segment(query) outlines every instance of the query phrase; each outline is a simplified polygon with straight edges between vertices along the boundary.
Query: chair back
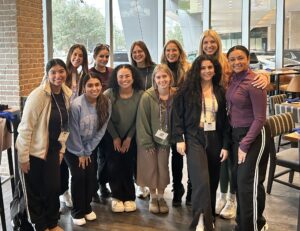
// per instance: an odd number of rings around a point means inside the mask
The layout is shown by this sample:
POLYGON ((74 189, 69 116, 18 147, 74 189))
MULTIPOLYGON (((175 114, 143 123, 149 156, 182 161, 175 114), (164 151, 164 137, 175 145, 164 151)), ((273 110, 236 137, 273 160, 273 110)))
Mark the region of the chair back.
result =
POLYGON ((293 118, 292 113, 283 113, 279 114, 271 116, 268 117, 267 122, 269 125, 271 133, 271 137, 273 138, 278 135, 292 132, 293 128, 295 128, 295 123, 293 118))
POLYGON ((278 95, 274 95, 269 97, 269 109, 270 115, 275 115, 275 104, 280 104, 284 102, 287 98, 287 95, 285 94, 282 94, 278 95))

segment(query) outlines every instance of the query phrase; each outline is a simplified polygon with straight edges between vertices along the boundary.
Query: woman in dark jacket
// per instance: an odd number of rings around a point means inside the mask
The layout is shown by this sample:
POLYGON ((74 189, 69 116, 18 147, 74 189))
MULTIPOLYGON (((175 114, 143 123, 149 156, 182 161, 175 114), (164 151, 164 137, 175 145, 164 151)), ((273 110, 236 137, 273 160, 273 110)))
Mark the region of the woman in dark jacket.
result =
POLYGON ((196 228, 197 231, 209 231, 213 230, 213 221, 217 187, 219 179, 220 163, 227 158, 229 143, 228 130, 229 126, 227 121, 225 93, 223 88, 219 84, 221 76, 221 68, 219 62, 206 55, 200 55, 193 63, 182 86, 180 87, 174 100, 172 116, 172 139, 176 146, 178 152, 182 155, 187 154, 188 171, 193 187, 192 199, 193 217, 191 228, 196 228))

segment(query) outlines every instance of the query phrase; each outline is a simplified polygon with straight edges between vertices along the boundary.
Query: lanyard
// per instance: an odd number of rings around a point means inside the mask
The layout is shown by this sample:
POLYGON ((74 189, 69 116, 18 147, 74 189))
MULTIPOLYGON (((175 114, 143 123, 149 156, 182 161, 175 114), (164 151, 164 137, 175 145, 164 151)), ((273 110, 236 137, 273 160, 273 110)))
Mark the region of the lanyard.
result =
MULTIPOLYGON (((166 108, 165 119, 164 123, 165 121, 165 131, 169 130, 168 129, 168 121, 170 109, 170 91, 169 94, 168 98, 166 102, 167 103, 166 108)), ((159 114, 160 126, 161 130, 163 128, 162 113, 162 100, 160 98, 158 93, 157 93, 159 101, 159 114)))
MULTIPOLYGON (((203 101, 202 106, 202 110, 204 113, 204 122, 208 122, 206 120, 206 109, 205 100, 203 92, 202 93, 202 103, 203 101)), ((213 89, 212 92, 212 112, 215 118, 215 98, 213 93, 213 89)))
MULTIPOLYGON (((52 91, 51 94, 54 100, 59 112, 60 116, 61 131, 65 130, 63 128, 63 124, 62 113, 60 109, 59 104, 58 104, 54 94, 53 93, 52 91)), ((68 110, 66 110, 67 112, 67 118, 68 128, 69 126, 69 115, 68 110)), ((65 101, 65 98, 63 93, 62 93, 64 101, 65 101)))

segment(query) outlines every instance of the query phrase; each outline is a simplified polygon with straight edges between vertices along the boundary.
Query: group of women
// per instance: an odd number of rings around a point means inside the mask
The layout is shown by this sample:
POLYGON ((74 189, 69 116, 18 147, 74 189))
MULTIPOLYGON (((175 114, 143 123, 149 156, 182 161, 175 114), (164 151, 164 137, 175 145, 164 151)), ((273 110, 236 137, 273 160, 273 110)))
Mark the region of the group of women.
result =
POLYGON ((192 205, 193 217, 190 228, 199 231, 210 231, 214 229, 216 200, 216 193, 219 181, 221 164, 230 156, 229 160, 233 163, 232 171, 233 193, 236 193, 238 205, 235 230, 243 231, 266 230, 267 225, 263 215, 265 197, 263 185, 268 157, 267 153, 269 130, 265 125, 266 115, 266 91, 262 89, 268 84, 267 76, 254 74, 249 67, 249 51, 243 46, 233 46, 225 56, 222 52, 221 39, 215 31, 209 30, 204 33, 200 43, 199 55, 190 66, 187 60, 186 55, 180 43, 175 40, 168 41, 164 47, 160 64, 155 65, 144 42, 138 41, 133 43, 130 52, 132 64, 122 64, 113 69, 106 67, 109 57, 109 45, 99 44, 94 49, 95 66, 88 71, 86 49, 81 45, 76 44, 70 48, 66 64, 59 59, 50 60, 47 64, 45 77, 42 84, 29 95, 25 105, 21 122, 18 129, 19 134, 16 145, 18 150, 20 167, 24 175, 25 195, 28 203, 29 219, 36 229, 56 231, 63 230, 58 224, 59 216, 59 195, 68 196, 68 167, 71 173, 71 214, 74 225, 83 225, 98 218, 91 206, 92 200, 97 201, 99 186, 102 197, 112 196, 111 208, 113 212, 131 212, 136 210, 135 195, 135 182, 139 187, 139 196, 145 197, 150 193, 149 209, 151 213, 168 213, 169 208, 164 198, 165 190, 170 181, 168 160, 172 149, 173 206, 180 206, 184 190, 182 182, 183 156, 187 155, 188 173, 189 177, 186 204, 192 205), (105 186, 108 181, 111 191, 105 186))

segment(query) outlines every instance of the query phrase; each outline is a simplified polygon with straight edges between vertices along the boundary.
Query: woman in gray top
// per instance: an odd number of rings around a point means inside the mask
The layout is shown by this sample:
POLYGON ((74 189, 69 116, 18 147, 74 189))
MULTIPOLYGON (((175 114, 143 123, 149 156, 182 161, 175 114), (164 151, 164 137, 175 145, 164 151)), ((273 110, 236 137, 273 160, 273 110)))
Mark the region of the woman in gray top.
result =
POLYGON ((110 88, 103 93, 108 96, 112 104, 112 114, 108 126, 108 132, 105 136, 103 142, 104 145, 103 150, 105 150, 107 158, 107 164, 109 179, 108 179, 112 194, 112 212, 130 212, 136 210, 135 197, 135 191, 133 179, 133 168, 136 164, 132 163, 136 154, 136 150, 135 133, 136 129, 135 125, 136 121, 136 114, 140 98, 143 92, 141 81, 135 68, 128 64, 121 64, 113 70, 110 80, 110 88))

